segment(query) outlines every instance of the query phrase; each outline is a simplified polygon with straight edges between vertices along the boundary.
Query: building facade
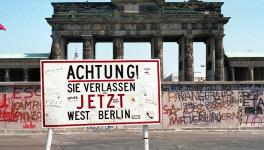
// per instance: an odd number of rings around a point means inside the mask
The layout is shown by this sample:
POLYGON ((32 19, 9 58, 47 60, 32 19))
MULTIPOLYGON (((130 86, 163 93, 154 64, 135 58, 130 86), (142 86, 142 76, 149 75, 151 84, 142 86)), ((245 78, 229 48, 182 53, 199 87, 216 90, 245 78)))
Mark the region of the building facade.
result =
POLYGON ((30 54, 0 54, 0 82, 25 82, 40 81, 40 60, 43 59, 48 59, 49 57, 49 53, 37 54, 32 53, 30 54))
POLYGON ((264 54, 262 53, 254 53, 250 52, 246 53, 237 52, 235 53, 226 53, 226 72, 227 80, 230 81, 263 81, 264 79, 264 54))

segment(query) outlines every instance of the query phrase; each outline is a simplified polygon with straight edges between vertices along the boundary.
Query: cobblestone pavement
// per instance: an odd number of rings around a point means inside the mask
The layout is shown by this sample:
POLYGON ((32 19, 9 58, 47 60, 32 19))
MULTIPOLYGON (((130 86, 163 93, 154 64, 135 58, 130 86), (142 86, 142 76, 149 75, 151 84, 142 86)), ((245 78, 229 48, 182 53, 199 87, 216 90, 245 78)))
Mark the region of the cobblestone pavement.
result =
MULTIPOLYGON (((227 132, 214 132, 192 131, 185 132, 150 132, 150 149, 153 150, 264 150, 264 132, 260 131, 234 132, 231 131, 227 132)), ((54 134, 52 144, 52 150, 143 150, 143 146, 142 133, 138 132, 111 132, 98 131, 94 132, 86 132, 82 133, 66 134, 54 134)), ((45 149, 45 144, 47 135, 44 134, 40 135, 34 134, 36 135, 0 135, 0 150, 41 150, 45 149)))

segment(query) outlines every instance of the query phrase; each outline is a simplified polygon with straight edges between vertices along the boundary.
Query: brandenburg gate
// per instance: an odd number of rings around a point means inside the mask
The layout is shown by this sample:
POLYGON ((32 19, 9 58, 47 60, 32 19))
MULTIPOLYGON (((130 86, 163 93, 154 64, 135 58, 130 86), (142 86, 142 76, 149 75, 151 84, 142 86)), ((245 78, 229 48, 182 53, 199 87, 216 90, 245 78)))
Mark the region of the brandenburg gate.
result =
MULTIPOLYGON (((113 59, 123 59, 124 55, 124 42, 151 42, 151 58, 156 59, 160 59, 161 68, 163 68, 163 42, 177 42, 179 45, 179 81, 194 81, 193 52, 193 42, 204 42, 206 45, 206 70, 206 80, 211 81, 215 80, 220 81, 224 80, 225 76, 224 65, 224 49, 223 45, 224 31, 224 25, 229 21, 230 17, 224 17, 221 11, 222 2, 204 2, 196 0, 190 0, 186 2, 165 2, 165 0, 113 0, 110 2, 67 2, 51 3, 54 9, 54 13, 51 18, 46 18, 47 22, 52 26, 52 34, 51 59, 67 59, 67 45, 70 42, 83 42, 83 59, 95 59, 96 51, 95 46, 96 42, 113 42, 113 59)), ((163 74, 163 69, 161 69, 161 74, 163 74)))

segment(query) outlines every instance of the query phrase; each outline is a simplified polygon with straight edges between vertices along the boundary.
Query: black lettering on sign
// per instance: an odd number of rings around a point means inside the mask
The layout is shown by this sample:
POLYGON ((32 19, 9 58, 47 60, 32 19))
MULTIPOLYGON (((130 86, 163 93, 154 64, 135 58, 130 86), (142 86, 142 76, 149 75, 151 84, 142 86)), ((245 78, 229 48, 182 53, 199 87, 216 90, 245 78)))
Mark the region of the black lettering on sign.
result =
POLYGON ((69 111, 68 114, 68 119, 71 120, 89 120, 89 115, 90 111, 69 111))
POLYGON ((74 79, 75 79, 74 71, 73 70, 72 65, 70 65, 69 68, 68 72, 67 79, 71 79, 69 78, 74 79))
POLYGON ((102 111, 98 111, 98 119, 102 120, 105 119, 110 120, 117 119, 121 120, 123 119, 127 119, 131 118, 130 110, 106 110, 102 111))

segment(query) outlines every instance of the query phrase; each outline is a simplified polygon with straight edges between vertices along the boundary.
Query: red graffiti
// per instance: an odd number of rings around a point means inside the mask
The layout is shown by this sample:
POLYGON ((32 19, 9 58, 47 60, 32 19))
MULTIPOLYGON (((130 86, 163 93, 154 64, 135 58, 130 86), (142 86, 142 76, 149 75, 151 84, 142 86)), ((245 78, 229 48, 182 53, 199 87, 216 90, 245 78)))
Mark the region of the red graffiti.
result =
POLYGON ((223 121, 230 121, 237 120, 241 117, 241 113, 239 112, 233 112, 225 113, 217 112, 219 113, 213 112, 209 112, 211 113, 194 113, 186 115, 178 115, 181 117, 175 116, 170 116, 169 119, 169 125, 182 125, 193 124, 204 123, 204 124, 208 123, 212 123, 219 122, 219 123, 223 121))
POLYGON ((35 124, 31 122, 25 122, 25 125, 24 123, 23 128, 28 129, 36 128, 36 124, 35 124))
POLYGON ((8 105, 7 104, 6 94, 3 94, 1 103, 0 104, 0 108, 5 109, 3 108, 7 108, 8 105))
POLYGON ((34 96, 38 96, 39 98, 40 94, 40 89, 38 86, 37 88, 31 87, 25 87, 27 88, 19 87, 14 87, 13 90, 12 98, 15 99, 23 99, 32 98, 34 96))
POLYGON ((172 104, 171 109, 168 105, 164 105, 163 108, 163 114, 168 114, 168 116, 173 116, 171 115, 177 116, 177 112, 181 110, 180 108, 176 108, 174 104, 172 104))
POLYGON ((5 91, 1 93, 0 94, 1 95, 0 100, 0 121, 12 124, 17 128, 19 127, 31 129, 32 128, 36 128, 37 124, 41 123, 41 118, 40 97, 40 87, 38 86, 15 86, 13 87, 7 86, 5 91))

